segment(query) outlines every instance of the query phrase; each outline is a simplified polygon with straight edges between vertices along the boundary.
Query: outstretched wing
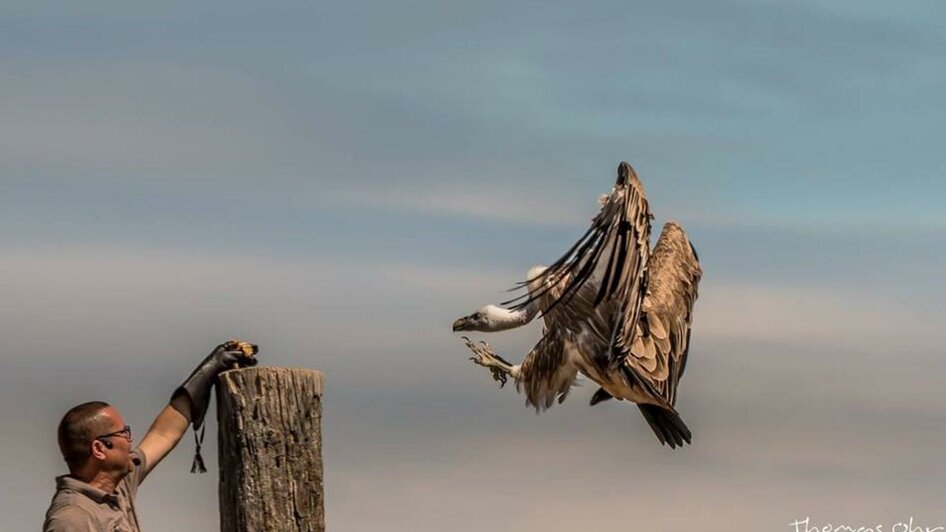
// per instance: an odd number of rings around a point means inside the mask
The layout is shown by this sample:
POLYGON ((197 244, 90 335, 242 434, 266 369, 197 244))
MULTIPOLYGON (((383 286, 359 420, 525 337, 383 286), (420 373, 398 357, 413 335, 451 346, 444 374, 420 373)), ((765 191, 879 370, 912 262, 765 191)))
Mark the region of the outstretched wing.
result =
POLYGON ((645 282, 645 268, 649 255, 650 221, 652 217, 642 185, 632 167, 623 161, 618 167, 617 182, 587 231, 566 253, 536 278, 528 279, 516 286, 522 288, 530 285, 539 287, 503 304, 511 304, 513 310, 521 310, 539 299, 543 315, 556 314, 553 321, 556 327, 562 327, 578 335, 586 325, 589 316, 588 307, 596 308, 603 304, 624 310, 619 317, 616 312, 604 312, 610 322, 606 328, 610 339, 617 318, 632 325, 636 322, 642 301, 645 282))
POLYGON ((632 340, 626 353, 626 362, 636 376, 671 407, 675 404, 677 387, 686 365, 692 319, 692 309, 697 296, 698 284, 702 274, 696 253, 682 228, 675 223, 669 222, 664 227, 648 263, 648 280, 640 315, 634 327, 632 340))

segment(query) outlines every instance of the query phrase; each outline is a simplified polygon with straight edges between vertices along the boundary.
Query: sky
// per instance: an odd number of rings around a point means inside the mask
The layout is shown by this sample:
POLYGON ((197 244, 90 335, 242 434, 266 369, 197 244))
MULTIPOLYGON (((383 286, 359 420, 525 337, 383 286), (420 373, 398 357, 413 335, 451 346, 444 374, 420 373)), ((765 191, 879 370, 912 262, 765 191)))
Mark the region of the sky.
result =
MULTIPOLYGON (((895 532, 902 521, 931 529, 943 525, 946 355, 937 334, 945 317, 946 224, 943 142, 946 119, 946 7, 940 2, 825 1, 497 2, 44 2, 9 0, 0 5, 0 383, 1 529, 38 529, 63 465, 55 441, 56 424, 68 407, 94 398, 111 402, 140 436, 175 388, 217 343, 234 335, 258 343, 262 365, 315 368, 325 373, 323 429, 327 529, 334 531, 563 531, 600 529, 722 532, 795 531, 798 525, 871 526, 895 532), (503 296, 531 265, 552 262, 582 234, 622 159, 636 167, 655 213, 654 232, 668 219, 682 223, 699 252, 704 272, 678 408, 694 434, 692 447, 662 448, 633 406, 613 402, 587 407, 595 386, 585 381, 565 403, 537 416, 511 388, 499 390, 450 329, 451 321, 503 296)), ((190 435, 138 492, 142 527, 151 532, 218 529, 215 425, 211 420, 206 449, 210 474, 192 477, 190 435)), ((536 324, 487 338, 504 357, 518 361, 542 332, 536 324)))

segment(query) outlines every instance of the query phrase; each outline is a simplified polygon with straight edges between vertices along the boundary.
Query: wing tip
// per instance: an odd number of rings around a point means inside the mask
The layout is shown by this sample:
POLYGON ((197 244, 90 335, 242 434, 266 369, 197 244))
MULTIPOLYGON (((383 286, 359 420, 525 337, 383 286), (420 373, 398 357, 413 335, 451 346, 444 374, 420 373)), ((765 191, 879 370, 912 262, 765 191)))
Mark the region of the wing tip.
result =
POLYGON ((621 161, 618 166, 617 171, 617 176, 616 185, 625 185, 632 180, 638 179, 635 170, 630 164, 625 161, 621 161))

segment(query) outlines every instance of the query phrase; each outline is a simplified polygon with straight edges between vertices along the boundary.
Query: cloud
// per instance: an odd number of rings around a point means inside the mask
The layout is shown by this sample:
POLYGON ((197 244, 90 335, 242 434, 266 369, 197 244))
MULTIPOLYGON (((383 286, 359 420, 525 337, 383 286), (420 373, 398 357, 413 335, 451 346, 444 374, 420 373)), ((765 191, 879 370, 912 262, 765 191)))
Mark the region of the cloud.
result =
MULTIPOLYGON (((301 363, 313 344, 334 364, 345 367, 347 353, 391 352, 404 364, 388 361, 390 371, 409 381, 424 378, 414 373, 411 365, 429 363, 424 352, 448 351, 461 356, 464 350, 448 327, 452 320, 488 302, 501 300, 517 275, 501 270, 408 261, 354 261, 342 258, 275 258, 242 253, 191 253, 154 249, 77 248, 12 252, 0 259, 0 276, 18 281, 0 288, 7 305, 0 309, 0 329, 10 353, 27 353, 49 362, 72 364, 86 356, 100 364, 129 362, 123 355, 150 344, 170 353, 188 353, 195 346, 237 334, 268 342, 276 353, 274 363, 301 363)), ((912 302, 848 287, 814 287, 805 284, 716 281, 704 278, 695 310, 693 341, 696 347, 712 345, 778 346, 803 352, 831 350, 852 355, 934 352, 938 346, 936 325, 926 318, 925 301, 912 302)), ((538 323, 531 328, 489 338, 500 351, 518 359, 538 337, 538 323)), ((442 371, 452 371, 445 364, 451 357, 433 365, 442 371)), ((146 359, 145 364, 162 364, 159 359, 146 359)))
POLYGON ((808 346, 816 344, 822 346, 833 345, 853 350, 886 351, 892 349, 908 349, 915 351, 934 349, 938 342, 935 327, 921 318, 921 310, 899 300, 853 288, 812 287, 804 284, 793 285, 717 283, 703 282, 700 299, 696 304, 694 334, 726 339, 808 346))
POLYGON ((69 345, 70 358, 79 357, 76 348, 94 353, 107 337, 112 352, 128 352, 143 344, 165 344, 170 353, 213 330, 220 339, 242 330, 256 331, 271 330, 266 335, 285 336, 295 342, 318 341, 328 352, 376 348, 414 348, 450 338, 449 323, 457 316, 444 315, 446 308, 459 314, 486 302, 480 300, 485 293, 496 295, 510 282, 500 273, 403 263, 318 259, 276 259, 239 253, 189 253, 172 250, 113 248, 101 247, 10 252, 0 259, 0 275, 18 282, 5 285, 0 289, 7 304, 0 311, 0 329, 9 340, 6 347, 12 351, 39 352, 33 356, 56 357, 69 345), (168 329, 179 331, 172 340, 165 336, 168 329), (56 331, 52 337, 42 331, 56 331))
POLYGON ((62 61, 11 65, 0 77, 7 94, 0 106, 6 118, 0 126, 0 150, 7 168, 58 174, 80 171, 86 175, 119 175, 124 179, 139 177, 187 180, 211 174, 246 174, 247 165, 272 172, 279 155, 285 155, 287 137, 271 112, 260 99, 261 81, 253 76, 219 67, 174 62, 94 61, 86 60, 78 63, 62 61))
POLYGON ((495 185, 448 183, 421 188, 410 184, 405 186, 396 184, 379 189, 349 189, 341 191, 336 197, 339 204, 352 208, 370 208, 382 212, 387 211, 404 212, 434 217, 456 218, 495 224, 515 224, 581 228, 587 226, 597 211, 597 204, 592 200, 585 202, 569 202, 553 191, 536 189, 528 190, 523 188, 521 184, 495 185))

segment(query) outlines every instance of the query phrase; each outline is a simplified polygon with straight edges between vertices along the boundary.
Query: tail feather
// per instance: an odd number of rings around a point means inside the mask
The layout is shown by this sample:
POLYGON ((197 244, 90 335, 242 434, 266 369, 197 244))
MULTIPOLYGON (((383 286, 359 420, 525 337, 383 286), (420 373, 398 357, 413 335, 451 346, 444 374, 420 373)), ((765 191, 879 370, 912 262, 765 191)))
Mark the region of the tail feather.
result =
POLYGON ((613 399, 613 396, 603 388, 599 388, 592 397, 590 402, 590 406, 593 406, 599 403, 604 401, 613 399))
POLYGON ((656 405, 646 404, 637 404, 643 416, 654 432, 661 444, 668 444, 672 448, 691 443, 691 439, 692 435, 690 430, 675 411, 666 409, 656 405))

